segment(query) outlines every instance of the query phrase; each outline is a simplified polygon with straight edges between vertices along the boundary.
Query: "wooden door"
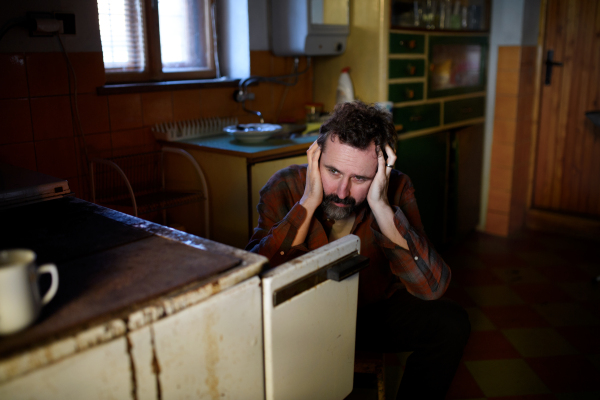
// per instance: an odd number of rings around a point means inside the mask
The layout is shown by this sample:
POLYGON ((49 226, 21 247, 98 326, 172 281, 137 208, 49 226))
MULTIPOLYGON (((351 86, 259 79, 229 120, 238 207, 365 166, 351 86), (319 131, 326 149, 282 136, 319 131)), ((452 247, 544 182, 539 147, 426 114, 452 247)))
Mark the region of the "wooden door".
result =
MULTIPOLYGON (((542 81, 540 105, 539 126, 533 192, 533 207, 594 218, 600 216, 600 128, 594 125, 585 115, 585 111, 600 110, 600 2, 596 0, 547 0, 547 7, 544 52, 544 62, 547 58, 548 50, 554 50, 554 60, 564 65, 552 68, 551 84, 547 85, 542 81)), ((542 78, 545 77, 547 67, 543 65, 542 78)))

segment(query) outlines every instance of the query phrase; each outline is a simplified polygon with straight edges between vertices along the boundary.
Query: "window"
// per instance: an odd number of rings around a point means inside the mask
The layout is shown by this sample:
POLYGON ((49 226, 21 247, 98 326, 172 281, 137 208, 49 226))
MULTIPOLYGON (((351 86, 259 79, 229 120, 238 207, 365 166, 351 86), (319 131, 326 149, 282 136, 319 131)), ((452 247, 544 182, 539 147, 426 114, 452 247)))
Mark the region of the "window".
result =
POLYGON ((108 82, 129 82, 205 78, 216 77, 213 49, 213 29, 210 0, 97 0, 100 30, 105 68, 108 82))

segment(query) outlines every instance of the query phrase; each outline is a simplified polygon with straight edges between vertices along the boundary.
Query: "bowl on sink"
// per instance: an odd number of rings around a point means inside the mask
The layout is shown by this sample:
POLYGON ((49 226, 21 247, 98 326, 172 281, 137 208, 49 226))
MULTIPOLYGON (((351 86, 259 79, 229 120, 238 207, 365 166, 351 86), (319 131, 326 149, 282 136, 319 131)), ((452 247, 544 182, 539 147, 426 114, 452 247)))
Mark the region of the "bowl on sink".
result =
POLYGON ((270 138, 277 133, 281 132, 282 128, 280 125, 264 123, 250 123, 248 124, 240 124, 228 126, 224 128, 224 131, 228 133, 241 142, 246 143, 260 143, 270 138))

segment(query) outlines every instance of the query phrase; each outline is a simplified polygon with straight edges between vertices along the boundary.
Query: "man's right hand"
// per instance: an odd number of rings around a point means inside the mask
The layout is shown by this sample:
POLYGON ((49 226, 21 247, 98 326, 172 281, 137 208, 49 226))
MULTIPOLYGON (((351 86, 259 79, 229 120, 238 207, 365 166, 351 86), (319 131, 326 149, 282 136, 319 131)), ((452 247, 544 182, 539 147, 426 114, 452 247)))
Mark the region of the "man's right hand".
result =
POLYGON ((316 140, 310 147, 307 152, 308 164, 305 191, 299 203, 310 213, 312 214, 322 202, 323 196, 323 189, 319 166, 319 161, 321 154, 321 149, 316 140))

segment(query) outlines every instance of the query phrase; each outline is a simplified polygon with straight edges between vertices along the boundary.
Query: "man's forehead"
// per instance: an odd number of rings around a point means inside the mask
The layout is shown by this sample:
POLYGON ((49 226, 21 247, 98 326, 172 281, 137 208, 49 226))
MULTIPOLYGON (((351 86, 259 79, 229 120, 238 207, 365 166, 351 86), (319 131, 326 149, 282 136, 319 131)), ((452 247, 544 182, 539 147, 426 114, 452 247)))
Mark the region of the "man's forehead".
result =
POLYGON ((374 176, 377 168, 377 158, 376 147, 373 141, 366 149, 359 149, 348 144, 341 142, 338 137, 333 137, 325 147, 321 161, 327 164, 341 170, 342 168, 348 170, 343 172, 349 172, 357 175, 374 176))

